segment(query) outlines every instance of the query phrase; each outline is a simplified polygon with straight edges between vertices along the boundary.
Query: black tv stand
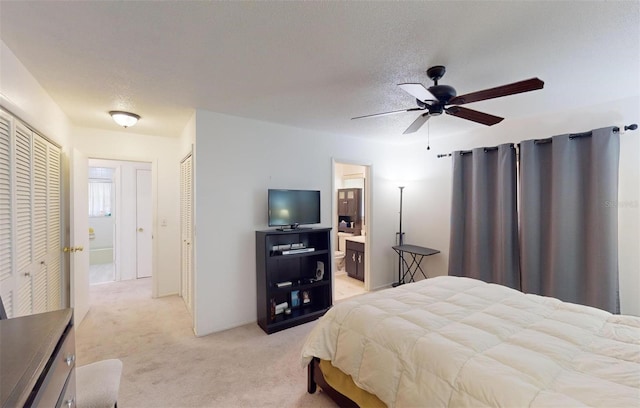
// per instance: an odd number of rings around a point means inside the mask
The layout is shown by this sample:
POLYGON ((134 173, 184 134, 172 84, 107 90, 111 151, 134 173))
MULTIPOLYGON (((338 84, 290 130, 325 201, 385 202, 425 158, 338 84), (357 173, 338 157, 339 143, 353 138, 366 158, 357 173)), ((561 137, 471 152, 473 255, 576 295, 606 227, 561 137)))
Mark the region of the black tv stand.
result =
POLYGON ((303 231, 299 228, 291 231, 265 230, 256 232, 256 291, 257 323, 265 332, 269 334, 311 321, 323 315, 332 306, 332 284, 331 261, 333 257, 330 244, 330 236, 331 228, 307 228, 303 231), (276 306, 286 303, 285 310, 277 310, 276 306))

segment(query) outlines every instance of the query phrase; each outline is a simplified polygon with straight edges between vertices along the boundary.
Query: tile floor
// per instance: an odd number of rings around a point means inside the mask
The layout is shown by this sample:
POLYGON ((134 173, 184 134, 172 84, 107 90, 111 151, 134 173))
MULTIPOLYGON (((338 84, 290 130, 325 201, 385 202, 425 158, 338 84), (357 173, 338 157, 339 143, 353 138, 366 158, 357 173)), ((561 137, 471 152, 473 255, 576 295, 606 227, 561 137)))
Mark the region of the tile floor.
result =
POLYGON ((342 270, 338 270, 335 275, 334 284, 334 301, 337 301, 365 293, 364 284, 362 281, 350 277, 342 270))
POLYGON ((91 285, 109 282, 113 282, 115 279, 115 269, 113 263, 109 263, 105 264, 98 264, 89 266, 89 276, 91 285))

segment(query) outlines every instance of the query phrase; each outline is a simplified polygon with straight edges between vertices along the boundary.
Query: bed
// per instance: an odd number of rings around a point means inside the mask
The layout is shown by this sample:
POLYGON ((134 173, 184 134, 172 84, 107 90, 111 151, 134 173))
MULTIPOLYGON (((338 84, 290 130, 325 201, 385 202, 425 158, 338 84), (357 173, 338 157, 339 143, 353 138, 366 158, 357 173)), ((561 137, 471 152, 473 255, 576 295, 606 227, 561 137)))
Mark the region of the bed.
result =
POLYGON ((640 407, 640 317, 617 315, 590 307, 563 302, 558 299, 527 294, 502 286, 468 278, 442 276, 371 293, 337 304, 322 317, 306 339, 301 355, 301 363, 308 368, 308 392, 314 392, 317 384, 342 406, 434 407, 439 406, 499 406, 503 407, 572 406, 640 407))

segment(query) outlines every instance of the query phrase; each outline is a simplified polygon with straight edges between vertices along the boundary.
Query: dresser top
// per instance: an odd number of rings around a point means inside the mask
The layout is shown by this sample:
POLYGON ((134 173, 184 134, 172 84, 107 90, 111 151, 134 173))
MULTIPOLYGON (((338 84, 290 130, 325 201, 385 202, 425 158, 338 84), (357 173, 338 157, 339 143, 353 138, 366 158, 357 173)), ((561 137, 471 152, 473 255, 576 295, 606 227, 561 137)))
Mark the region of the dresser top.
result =
POLYGON ((23 406, 40 375, 54 351, 66 328, 72 322, 72 309, 64 309, 56 311, 3 320, 0 320, 0 379, 0 407, 6 407, 23 406))

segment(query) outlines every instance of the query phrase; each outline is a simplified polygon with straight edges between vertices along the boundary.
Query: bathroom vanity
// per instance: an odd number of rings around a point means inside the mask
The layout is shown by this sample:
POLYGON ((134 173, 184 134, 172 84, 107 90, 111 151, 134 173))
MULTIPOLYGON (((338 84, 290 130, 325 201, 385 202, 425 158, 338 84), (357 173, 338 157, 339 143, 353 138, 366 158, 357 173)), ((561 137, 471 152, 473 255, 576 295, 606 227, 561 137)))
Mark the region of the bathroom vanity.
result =
POLYGON ((346 240, 345 268, 348 275, 349 276, 364 282, 365 254, 365 236, 357 236, 347 237, 346 240))

